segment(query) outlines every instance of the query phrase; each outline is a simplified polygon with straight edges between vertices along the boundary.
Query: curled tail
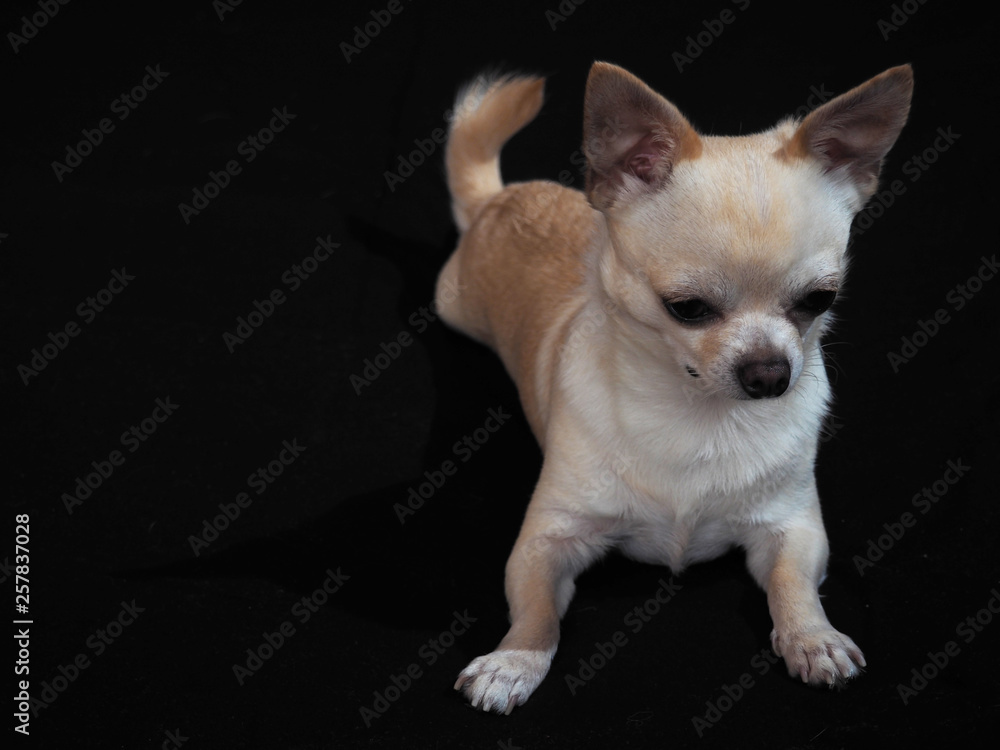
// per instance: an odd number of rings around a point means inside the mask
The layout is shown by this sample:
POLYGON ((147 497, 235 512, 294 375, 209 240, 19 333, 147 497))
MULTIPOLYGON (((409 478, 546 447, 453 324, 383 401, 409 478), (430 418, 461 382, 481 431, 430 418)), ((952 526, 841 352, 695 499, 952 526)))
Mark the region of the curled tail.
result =
POLYGON ((536 77, 516 77, 486 78, 481 76, 460 91, 453 115, 445 156, 448 183, 452 198, 453 215, 461 232, 466 231, 480 208, 493 196, 503 189, 499 166, 499 153, 505 142, 536 116, 542 104, 544 79, 536 77))

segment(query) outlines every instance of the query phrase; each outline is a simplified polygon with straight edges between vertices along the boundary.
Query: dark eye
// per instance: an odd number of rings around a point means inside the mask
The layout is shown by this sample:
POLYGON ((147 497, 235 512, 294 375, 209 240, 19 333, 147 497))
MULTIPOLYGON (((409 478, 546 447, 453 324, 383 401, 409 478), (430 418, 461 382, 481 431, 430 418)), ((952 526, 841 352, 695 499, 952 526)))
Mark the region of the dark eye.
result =
POLYGON ((664 300, 664 304, 669 313, 682 322, 698 322, 713 316, 715 312, 709 305, 702 300, 698 299, 691 299, 685 300, 672 301, 664 300))
POLYGON ((829 309, 835 301, 837 294, 836 290, 818 290, 810 293, 800 300, 795 306, 795 310, 799 312, 814 316, 818 316, 829 309))

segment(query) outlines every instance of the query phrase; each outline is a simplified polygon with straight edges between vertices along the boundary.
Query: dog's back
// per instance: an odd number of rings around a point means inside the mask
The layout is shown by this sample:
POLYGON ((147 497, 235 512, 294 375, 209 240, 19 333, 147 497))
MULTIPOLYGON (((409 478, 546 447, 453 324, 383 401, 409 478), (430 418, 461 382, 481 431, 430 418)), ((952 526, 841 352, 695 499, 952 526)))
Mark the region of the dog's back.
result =
POLYGON ((438 312, 447 323, 496 350, 518 386, 526 413, 539 440, 543 439, 545 417, 538 404, 546 403, 555 354, 541 346, 546 336, 556 335, 560 325, 551 326, 553 319, 568 321, 583 300, 578 293, 585 271, 585 258, 595 224, 593 210, 582 193, 552 182, 540 181, 502 185, 498 155, 505 142, 537 115, 543 99, 543 78, 505 78, 493 81, 480 81, 464 90, 458 97, 446 152, 446 166, 454 216, 462 235, 458 247, 439 275, 436 297, 438 312))

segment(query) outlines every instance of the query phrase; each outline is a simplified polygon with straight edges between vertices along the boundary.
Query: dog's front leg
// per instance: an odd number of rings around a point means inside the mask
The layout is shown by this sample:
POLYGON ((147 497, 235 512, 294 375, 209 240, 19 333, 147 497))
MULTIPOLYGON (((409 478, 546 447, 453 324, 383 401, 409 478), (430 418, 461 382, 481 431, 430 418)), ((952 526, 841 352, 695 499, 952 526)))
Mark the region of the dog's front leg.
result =
POLYGON ((542 681, 548 671, 559 640, 559 622, 566 610, 575 590, 574 578, 605 549, 598 536, 588 532, 588 524, 571 510, 552 509, 553 505, 545 502, 545 488, 541 483, 529 508, 522 528, 506 567, 506 591, 512 626, 495 651, 472 661, 459 676, 454 688, 463 691, 473 706, 485 710, 509 714, 515 706, 523 704, 542 681))
POLYGON ((790 674, 810 684, 835 686, 857 676, 866 664, 863 654, 852 639, 834 629, 827 618, 819 599, 818 588, 824 577, 828 556, 828 543, 817 500, 807 508, 799 519, 779 532, 761 531, 747 547, 747 560, 750 571, 766 592, 774 628, 771 637, 773 649, 784 658, 790 674))

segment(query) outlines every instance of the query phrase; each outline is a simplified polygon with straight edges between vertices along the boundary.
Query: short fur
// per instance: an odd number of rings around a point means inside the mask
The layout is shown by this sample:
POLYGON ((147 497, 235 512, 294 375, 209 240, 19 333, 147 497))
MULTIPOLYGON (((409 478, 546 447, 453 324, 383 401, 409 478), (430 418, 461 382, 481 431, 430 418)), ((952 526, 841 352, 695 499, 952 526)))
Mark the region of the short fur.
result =
POLYGON ((905 123, 913 85, 910 66, 895 67, 811 112, 802 122, 783 121, 766 133, 737 137, 700 136, 673 105, 618 66, 597 62, 589 75, 584 111, 584 151, 588 160, 586 194, 544 181, 502 186, 498 161, 501 145, 536 115, 543 101, 543 80, 526 76, 480 81, 459 96, 445 158, 461 243, 439 274, 437 304, 444 321, 496 350, 519 390, 526 416, 545 454, 541 475, 507 566, 506 584, 512 627, 495 651, 472 661, 455 683, 477 708, 507 713, 526 701, 547 673, 578 574, 612 547, 637 560, 668 565, 676 571, 738 545, 746 549, 749 571, 766 592, 773 622, 772 643, 792 674, 811 684, 836 685, 858 675, 866 660, 853 641, 830 626, 818 598, 829 552, 813 473, 818 437, 831 394, 819 344, 831 318, 827 308, 844 279, 850 223, 875 189, 881 162, 905 123))

